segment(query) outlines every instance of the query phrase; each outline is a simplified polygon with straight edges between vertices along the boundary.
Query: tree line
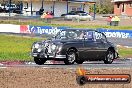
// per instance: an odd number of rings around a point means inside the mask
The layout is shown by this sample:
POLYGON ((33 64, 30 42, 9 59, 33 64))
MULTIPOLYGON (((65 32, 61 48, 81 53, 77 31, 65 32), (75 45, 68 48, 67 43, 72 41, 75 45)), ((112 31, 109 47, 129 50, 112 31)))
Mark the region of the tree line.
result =
MULTIPOLYGON (((114 12, 114 3, 110 1, 113 1, 111 0, 96 0, 96 13, 99 14, 113 14, 114 12)), ((93 12, 94 10, 93 5, 90 5, 90 12, 93 12)))

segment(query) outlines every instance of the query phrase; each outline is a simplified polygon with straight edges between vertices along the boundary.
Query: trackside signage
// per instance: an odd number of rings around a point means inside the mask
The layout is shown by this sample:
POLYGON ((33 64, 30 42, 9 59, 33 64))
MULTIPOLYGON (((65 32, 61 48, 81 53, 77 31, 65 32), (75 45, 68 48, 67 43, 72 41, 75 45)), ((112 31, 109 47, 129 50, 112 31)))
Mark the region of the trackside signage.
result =
POLYGON ((56 34, 61 30, 68 28, 69 27, 58 27, 44 26, 29 26, 29 28, 30 32, 38 34, 54 34, 52 35, 56 34))
POLYGON ((20 33, 20 25, 8 24, 0 24, 0 32, 11 33, 20 33))
MULTIPOLYGON (((52 34, 54 35, 58 33, 56 32, 60 32, 59 31, 70 27, 59 27, 45 26, 39 26, 25 25, 20 25, 6 24, 0 24, 0 29, 1 27, 0 32, 4 32, 19 33, 25 33, 32 34, 30 33, 41 34, 52 34)), ((132 38, 132 30, 118 30, 108 29, 98 28, 97 30, 104 33, 106 36, 106 37, 113 38, 113 37, 118 38, 132 38)))
POLYGON ((117 30, 105 29, 99 28, 101 29, 97 29, 98 31, 102 32, 107 36, 105 37, 109 37, 122 38, 132 38, 132 30, 117 30))
MULTIPOLYGON (((31 26, 30 24, 29 29, 29 31, 33 33, 42 34, 55 34, 61 30, 68 28, 70 27, 59 27, 45 26, 31 26)), ((105 37, 109 37, 112 38, 110 37, 121 38, 132 38, 132 30, 119 30, 105 29, 100 28, 96 30, 98 30, 98 31, 102 32, 107 36, 105 37)))

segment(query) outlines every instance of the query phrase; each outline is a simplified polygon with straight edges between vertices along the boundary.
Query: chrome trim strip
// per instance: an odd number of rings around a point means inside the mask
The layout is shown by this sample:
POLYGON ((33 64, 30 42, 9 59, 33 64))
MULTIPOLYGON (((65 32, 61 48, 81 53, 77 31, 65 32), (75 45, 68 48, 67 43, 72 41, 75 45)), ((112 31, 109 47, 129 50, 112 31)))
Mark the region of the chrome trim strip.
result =
MULTIPOLYGON (((55 56, 49 56, 49 58, 57 58, 61 59, 66 58, 66 55, 57 55, 55 56)), ((47 59, 47 56, 46 57, 47 59)))
POLYGON ((55 59, 56 58, 66 58, 66 55, 56 55, 55 59))
MULTIPOLYGON (((66 55, 55 55, 57 56, 51 55, 53 56, 50 55, 47 57, 47 55, 43 56, 46 58, 48 58, 48 57, 51 58, 57 58, 61 59, 66 58, 66 55)), ((37 57, 38 55, 38 53, 33 53, 31 54, 33 57, 37 57)))
POLYGON ((31 54, 33 57, 37 57, 38 55, 38 53, 33 53, 31 54))

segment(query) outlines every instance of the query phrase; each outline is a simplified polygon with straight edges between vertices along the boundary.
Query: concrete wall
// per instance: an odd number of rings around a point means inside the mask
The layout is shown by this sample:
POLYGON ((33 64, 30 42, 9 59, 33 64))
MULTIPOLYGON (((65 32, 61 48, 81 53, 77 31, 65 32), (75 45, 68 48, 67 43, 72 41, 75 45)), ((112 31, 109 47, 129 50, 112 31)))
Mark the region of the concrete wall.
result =
POLYGON ((62 13, 63 14, 67 13, 67 7, 66 2, 57 2, 55 3, 54 16, 56 17, 60 17, 62 13))

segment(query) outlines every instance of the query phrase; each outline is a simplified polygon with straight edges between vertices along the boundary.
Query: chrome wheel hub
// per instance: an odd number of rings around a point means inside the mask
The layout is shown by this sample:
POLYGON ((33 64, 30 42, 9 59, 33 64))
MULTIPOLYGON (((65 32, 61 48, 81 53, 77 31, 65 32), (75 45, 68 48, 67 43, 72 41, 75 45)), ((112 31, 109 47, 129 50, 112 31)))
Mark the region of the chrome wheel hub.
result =
POLYGON ((71 63, 75 61, 75 54, 73 53, 69 55, 68 56, 68 61, 71 63))
POLYGON ((112 61, 114 57, 113 58, 113 53, 111 52, 109 52, 107 56, 108 61, 112 61))

